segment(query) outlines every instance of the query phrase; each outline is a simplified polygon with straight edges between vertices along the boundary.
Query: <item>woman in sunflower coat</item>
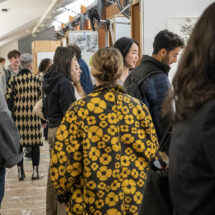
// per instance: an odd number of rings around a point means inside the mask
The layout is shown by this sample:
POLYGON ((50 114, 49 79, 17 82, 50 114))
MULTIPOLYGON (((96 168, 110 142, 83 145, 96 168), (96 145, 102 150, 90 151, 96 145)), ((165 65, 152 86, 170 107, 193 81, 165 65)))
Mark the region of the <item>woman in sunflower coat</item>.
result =
POLYGON ((122 56, 116 48, 102 48, 95 53, 92 59, 92 74, 97 81, 97 86, 92 93, 89 94, 84 98, 74 102, 65 115, 57 132, 55 146, 52 151, 51 162, 51 180, 59 196, 58 200, 67 204, 67 212, 69 215, 74 214, 93 214, 98 215, 102 214, 106 215, 141 214, 141 210, 143 195, 143 188, 146 177, 146 172, 149 160, 154 157, 158 146, 157 137, 151 117, 145 105, 138 100, 124 93, 120 86, 115 85, 122 72, 123 62, 122 56))

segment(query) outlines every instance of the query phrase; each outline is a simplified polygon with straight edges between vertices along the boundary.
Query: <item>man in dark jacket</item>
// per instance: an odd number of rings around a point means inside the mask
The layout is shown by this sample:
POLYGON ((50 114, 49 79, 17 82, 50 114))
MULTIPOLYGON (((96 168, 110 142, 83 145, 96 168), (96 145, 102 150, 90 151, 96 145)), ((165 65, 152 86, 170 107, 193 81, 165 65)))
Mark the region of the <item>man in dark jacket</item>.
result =
POLYGON ((162 138, 162 137, 168 126, 165 120, 161 120, 161 110, 162 104, 164 100, 167 95, 170 85, 168 74, 170 69, 170 65, 177 62, 177 58, 180 51, 184 46, 183 40, 177 35, 167 30, 163 30, 158 33, 155 38, 153 44, 153 52, 152 56, 143 55, 140 65, 132 72, 130 74, 124 83, 124 87, 128 94, 137 98, 144 102, 147 106, 151 114, 157 133, 159 142, 162 138))
POLYGON ((89 94, 93 89, 93 84, 91 78, 89 69, 87 64, 82 58, 81 51, 80 47, 76 44, 71 44, 67 47, 73 48, 71 49, 75 52, 81 71, 82 71, 80 79, 81 85, 83 88, 86 94, 89 94))

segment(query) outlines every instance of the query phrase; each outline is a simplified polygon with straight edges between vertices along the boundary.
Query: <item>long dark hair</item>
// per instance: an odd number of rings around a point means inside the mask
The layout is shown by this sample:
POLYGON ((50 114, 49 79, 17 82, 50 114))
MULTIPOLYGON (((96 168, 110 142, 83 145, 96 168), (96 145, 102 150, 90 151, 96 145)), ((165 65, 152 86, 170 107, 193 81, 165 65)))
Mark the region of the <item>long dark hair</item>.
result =
POLYGON ((214 26, 215 16, 215 2, 206 9, 198 21, 192 32, 192 33, 186 47, 179 63, 179 67, 173 80, 173 90, 168 97, 164 105, 164 111, 167 112, 171 102, 174 100, 175 104, 176 111, 174 115, 174 121, 180 121, 186 119, 192 112, 196 110, 202 105, 211 99, 215 97, 215 30, 214 26))
POLYGON ((40 62, 38 70, 38 73, 43 73, 44 75, 47 71, 49 66, 50 61, 53 61, 49 58, 45 58, 40 62))
POLYGON ((65 77, 71 81, 72 81, 71 72, 71 60, 75 57, 75 53, 74 52, 71 48, 67 47, 58 47, 55 52, 53 63, 52 68, 54 67, 54 69, 58 72, 62 73, 65 77))

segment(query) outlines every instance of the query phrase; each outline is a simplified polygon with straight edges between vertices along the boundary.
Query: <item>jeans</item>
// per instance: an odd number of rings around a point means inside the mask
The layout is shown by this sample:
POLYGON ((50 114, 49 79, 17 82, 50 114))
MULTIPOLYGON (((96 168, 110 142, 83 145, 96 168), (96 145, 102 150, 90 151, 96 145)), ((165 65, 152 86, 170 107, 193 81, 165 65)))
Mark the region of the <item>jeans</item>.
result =
POLYGON ((4 167, 0 167, 0 206, 1 208, 1 203, 3 199, 5 187, 5 168, 4 167))

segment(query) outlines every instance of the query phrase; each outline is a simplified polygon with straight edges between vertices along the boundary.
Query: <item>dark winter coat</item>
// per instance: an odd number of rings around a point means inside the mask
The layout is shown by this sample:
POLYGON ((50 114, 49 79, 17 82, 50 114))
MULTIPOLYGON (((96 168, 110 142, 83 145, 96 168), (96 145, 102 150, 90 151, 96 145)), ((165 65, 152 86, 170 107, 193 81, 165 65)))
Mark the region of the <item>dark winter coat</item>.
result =
POLYGON ((93 86, 91 78, 90 73, 88 66, 85 61, 84 61, 81 57, 78 61, 81 71, 82 71, 80 79, 81 84, 83 88, 86 93, 87 94, 88 94, 93 90, 93 86))
POLYGON ((69 107, 75 100, 75 95, 74 88, 72 84, 62 73, 55 71, 54 67, 52 65, 49 69, 48 73, 46 73, 43 77, 43 109, 43 113, 45 118, 49 120, 49 127, 51 128, 59 126, 62 119, 65 113, 69 107))
POLYGON ((154 58, 146 55, 144 55, 139 66, 132 71, 124 83, 125 90, 133 83, 137 84, 138 82, 146 76, 150 76, 146 80, 141 83, 138 87, 134 88, 134 90, 139 92, 132 92, 131 95, 134 96, 135 94, 140 96, 136 97, 146 104, 151 114, 158 136, 159 142, 162 137, 168 126, 164 120, 161 120, 161 112, 162 104, 169 90, 170 84, 168 77, 168 73, 171 68, 167 65, 163 64, 154 58))
POLYGON ((9 168, 20 162, 22 159, 22 153, 20 153, 20 139, 19 132, 14 123, 11 117, 11 113, 8 109, 2 89, 0 87, 0 141, 0 169, 5 167, 9 168))
POLYGON ((215 110, 215 98, 204 105, 198 110, 191 114, 187 120, 178 123, 174 125, 174 128, 171 141, 169 155, 170 160, 169 169, 169 177, 170 189, 175 210, 175 215, 214 215, 215 211, 215 110))

